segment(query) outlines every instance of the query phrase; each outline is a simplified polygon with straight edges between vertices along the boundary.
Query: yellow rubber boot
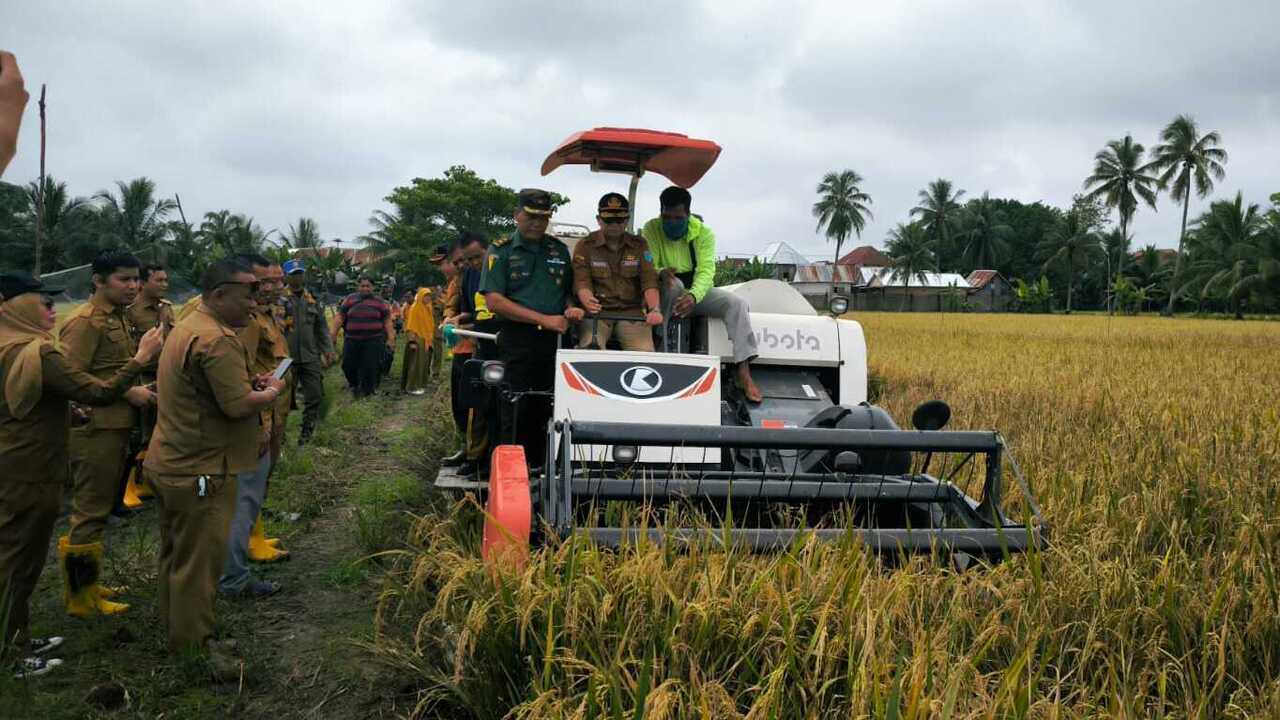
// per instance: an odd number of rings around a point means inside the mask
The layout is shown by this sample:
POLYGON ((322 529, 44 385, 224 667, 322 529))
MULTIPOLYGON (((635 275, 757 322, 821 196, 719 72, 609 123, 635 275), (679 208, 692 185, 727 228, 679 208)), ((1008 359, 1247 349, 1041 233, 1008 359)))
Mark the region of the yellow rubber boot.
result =
POLYGON ((135 472, 131 472, 126 482, 122 502, 126 509, 135 510, 140 508, 145 504, 139 492, 141 486, 135 482, 135 472))
POLYGON ((110 601, 102 596, 103 589, 98 584, 103 549, 101 542, 75 545, 71 544, 67 535, 59 538, 58 550, 59 559, 63 572, 66 611, 69 615, 83 618, 121 613, 129 609, 129 605, 110 601))
POLYGON ((143 450, 138 453, 135 464, 130 476, 130 481, 134 484, 137 497, 143 500, 154 498, 155 495, 142 473, 141 469, 146 457, 146 450, 143 450))
POLYGON ((277 562, 289 558, 289 552, 273 546, 268 542, 265 536, 261 515, 260 514, 250 534, 248 545, 248 556, 251 561, 263 563, 277 562))

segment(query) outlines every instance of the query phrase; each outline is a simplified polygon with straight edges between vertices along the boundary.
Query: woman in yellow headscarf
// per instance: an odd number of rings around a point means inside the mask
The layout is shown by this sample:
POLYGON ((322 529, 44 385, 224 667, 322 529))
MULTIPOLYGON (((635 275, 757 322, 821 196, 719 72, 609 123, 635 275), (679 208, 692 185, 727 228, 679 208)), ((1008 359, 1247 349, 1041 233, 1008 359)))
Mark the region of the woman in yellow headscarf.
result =
POLYGON ((159 354, 163 341, 159 327, 142 336, 135 357, 105 382, 73 367, 55 346, 51 332, 57 319, 50 293, 60 292, 23 273, 0 273, 0 467, 5 468, 0 483, 0 604, 7 598, 8 606, 0 605, 0 622, 7 618, 0 640, 0 658, 17 649, 16 677, 42 675, 61 662, 39 656, 62 643, 62 638, 28 638, 29 599, 43 569, 66 478, 69 400, 90 405, 107 405, 118 400, 133 383, 140 370, 159 354))
POLYGON ((433 340, 435 332, 435 320, 431 296, 433 291, 425 286, 417 289, 415 298, 405 313, 404 328, 406 335, 406 345, 402 370, 402 390, 413 395, 422 395, 430 379, 433 363, 433 340))

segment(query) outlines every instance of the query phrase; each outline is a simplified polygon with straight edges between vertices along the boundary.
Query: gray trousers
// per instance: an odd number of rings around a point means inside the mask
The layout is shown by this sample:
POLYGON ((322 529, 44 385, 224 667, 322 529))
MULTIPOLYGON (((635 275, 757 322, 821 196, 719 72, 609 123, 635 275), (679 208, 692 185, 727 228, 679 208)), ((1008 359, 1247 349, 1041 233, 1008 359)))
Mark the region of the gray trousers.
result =
POLYGON ((264 501, 268 475, 271 468, 271 453, 267 452, 259 458, 256 470, 238 475, 235 508, 228 538, 227 554, 219 586, 221 592, 234 594, 243 590, 251 579, 248 551, 248 540, 264 501))
MULTIPOLYGON (((749 361, 758 355, 758 344, 750 323, 749 306, 746 300, 728 291, 713 286, 707 291, 702 300, 694 305, 690 315, 722 319, 725 324, 728 336, 733 346, 733 362, 738 363, 749 361)), ((675 301, 685 293, 685 286, 679 278, 672 277, 670 283, 661 285, 660 294, 663 317, 669 320, 672 318, 671 309, 675 301)))

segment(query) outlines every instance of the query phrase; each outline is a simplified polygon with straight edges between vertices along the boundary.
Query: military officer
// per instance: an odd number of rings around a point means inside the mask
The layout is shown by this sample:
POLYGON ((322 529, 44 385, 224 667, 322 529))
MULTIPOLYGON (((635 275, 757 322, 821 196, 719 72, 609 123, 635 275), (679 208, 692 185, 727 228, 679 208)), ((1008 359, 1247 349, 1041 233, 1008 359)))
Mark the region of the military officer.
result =
MULTIPOLYGON (((502 321, 497 350, 506 367, 506 380, 513 392, 536 391, 549 392, 553 386, 555 357, 562 333, 585 316, 582 309, 571 305, 570 293, 573 286, 573 271, 568 247, 562 241, 546 232, 553 210, 550 193, 539 189, 524 189, 519 192, 514 216, 516 228, 513 233, 492 243, 486 257, 480 285, 488 309, 502 321)), ((545 456, 546 424, 552 412, 550 397, 526 397, 515 403, 500 402, 500 442, 515 442, 523 446, 530 468, 542 465, 545 456)))
POLYGON ((305 285, 306 271, 305 264, 299 260, 290 260, 282 266, 288 286, 282 300, 285 312, 284 327, 288 342, 289 353, 293 360, 294 387, 301 390, 304 400, 303 418, 299 438, 299 445, 305 445, 311 438, 318 422, 324 397, 324 369, 332 365, 336 357, 329 332, 324 309, 305 285))
POLYGON ((262 437, 260 413, 271 408, 285 388, 285 381, 269 376, 250 376, 248 354, 236 331, 250 324, 258 283, 250 267, 233 258, 211 263, 201 278, 201 305, 171 330, 158 366, 158 418, 144 466, 160 501, 160 539, 159 605, 171 652, 208 649, 216 662, 219 648, 209 646, 214 626, 214 600, 227 549, 228 535, 235 506, 237 475, 255 470, 262 437))
MULTIPOLYGON (((52 342, 56 313, 51 295, 61 292, 24 273, 0 273, 0 466, 7 468, 0 483, 0 617, 8 620, 0 635, 0 656, 6 655, 3 645, 13 642, 20 653, 15 674, 24 677, 43 674, 58 664, 47 655, 62 639, 28 637, 29 598, 39 580, 60 506, 67 470, 68 400, 93 405, 111 405, 133 384, 140 370, 158 355, 162 341, 159 331, 151 331, 140 338, 137 352, 104 380, 76 368, 52 342)), ((67 578, 69 595, 88 612, 95 610, 98 599, 94 591, 101 555, 101 543, 78 547, 67 578)), ((69 552, 64 537, 59 554, 65 557, 69 552)))
POLYGON ((574 293, 585 311, 594 314, 602 312, 635 315, 644 321, 583 320, 579 329, 579 347, 592 347, 604 349, 612 335, 616 333, 623 350, 654 351, 652 327, 661 324, 663 319, 659 309, 658 277, 644 238, 625 232, 625 225, 630 215, 628 199, 617 193, 608 193, 599 200, 597 218, 600 228, 578 243, 573 254, 574 293))
MULTIPOLYGON (((136 409, 155 404, 155 394, 143 385, 128 388, 122 401, 93 409, 86 423, 70 430, 69 452, 73 483, 72 509, 63 570, 70 577, 70 563, 99 554, 108 519, 120 493, 125 474, 131 432, 138 419, 136 409)), ((75 366, 101 380, 111 378, 136 352, 124 311, 138 295, 139 262, 133 255, 119 250, 105 250, 95 258, 92 265, 94 292, 89 301, 74 310, 60 330, 60 344, 69 361, 75 366)), ((72 615, 113 614, 127 610, 128 605, 107 600, 113 591, 100 585, 90 595, 96 602, 84 603, 68 591, 66 611, 72 615)))

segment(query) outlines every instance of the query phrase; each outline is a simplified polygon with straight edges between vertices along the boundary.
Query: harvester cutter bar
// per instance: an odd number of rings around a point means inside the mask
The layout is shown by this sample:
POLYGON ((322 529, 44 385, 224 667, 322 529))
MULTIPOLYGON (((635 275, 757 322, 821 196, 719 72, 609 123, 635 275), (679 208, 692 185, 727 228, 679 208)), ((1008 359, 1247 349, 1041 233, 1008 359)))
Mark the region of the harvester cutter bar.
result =
POLYGON ((775 529, 741 528, 728 529, 700 528, 582 528, 572 531, 587 537, 596 544, 612 547, 635 545, 645 540, 655 543, 675 542, 684 545, 697 544, 724 545, 726 540, 736 548, 764 552, 784 550, 802 536, 812 535, 821 541, 836 541, 848 537, 857 539, 876 552, 882 554, 933 552, 963 552, 975 555, 1023 552, 1040 542, 1037 537, 1022 527, 1005 528, 864 529, 855 528, 839 529, 775 529))
POLYGON ((768 428, 732 426, 656 425, 576 421, 564 424, 571 427, 574 444, 665 446, 773 449, 827 449, 996 453, 1000 452, 1001 444, 997 433, 990 431, 928 431, 807 428, 768 428))
POLYGON ((920 502, 937 502, 958 499, 960 494, 953 486, 932 482, 912 482, 899 478, 886 482, 879 476, 850 476, 839 479, 811 473, 760 478, 758 474, 748 478, 730 479, 722 477, 730 473, 716 472, 703 477, 588 478, 574 477, 570 485, 573 495, 604 500, 644 499, 671 495, 720 499, 810 500, 815 499, 842 500, 894 500, 920 502))

